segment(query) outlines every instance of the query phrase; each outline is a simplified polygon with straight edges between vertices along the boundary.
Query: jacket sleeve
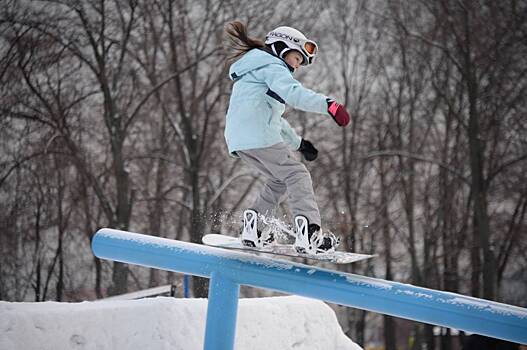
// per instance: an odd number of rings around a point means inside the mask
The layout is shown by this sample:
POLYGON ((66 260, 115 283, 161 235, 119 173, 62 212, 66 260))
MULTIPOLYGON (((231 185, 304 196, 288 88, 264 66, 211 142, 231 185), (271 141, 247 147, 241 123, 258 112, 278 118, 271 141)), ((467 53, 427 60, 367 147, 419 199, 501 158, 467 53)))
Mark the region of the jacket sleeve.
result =
POLYGON ((281 134, 282 138, 292 149, 296 151, 300 147, 301 139, 287 121, 287 120, 281 117, 280 119, 281 121, 281 134))
POLYGON ((300 82, 294 79, 288 68, 280 63, 273 63, 256 70, 254 73, 257 78, 264 81, 269 88, 283 99, 286 103, 294 108, 309 112, 323 114, 329 116, 327 109, 327 96, 315 92, 302 86, 300 82))

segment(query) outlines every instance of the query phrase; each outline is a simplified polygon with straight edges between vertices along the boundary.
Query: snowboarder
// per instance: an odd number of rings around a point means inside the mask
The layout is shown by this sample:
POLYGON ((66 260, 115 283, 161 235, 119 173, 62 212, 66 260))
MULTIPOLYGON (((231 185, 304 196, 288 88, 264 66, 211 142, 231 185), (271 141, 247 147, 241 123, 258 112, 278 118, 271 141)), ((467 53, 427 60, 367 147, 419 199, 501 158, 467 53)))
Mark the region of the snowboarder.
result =
POLYGON ((261 247, 274 243, 275 238, 273 234, 260 229, 258 222, 258 214, 272 216, 279 203, 287 197, 288 204, 294 218, 294 226, 296 236, 294 246, 298 252, 311 254, 333 251, 340 241, 332 233, 324 233, 321 227, 321 218, 314 194, 311 176, 305 165, 294 157, 290 151, 300 151, 307 162, 317 159, 318 151, 311 142, 298 136, 287 121, 282 116, 286 104, 304 111, 322 114, 331 117, 340 127, 344 127, 351 121, 346 108, 333 99, 303 87, 292 75, 295 71, 314 62, 318 48, 316 43, 294 28, 283 26, 276 28, 267 34, 265 41, 249 37, 246 26, 240 22, 234 21, 227 24, 226 31, 236 52, 230 59, 239 59, 230 66, 229 75, 234 82, 226 117, 225 136, 229 152, 251 167, 260 171, 267 180, 251 209, 244 210, 241 240, 245 246, 261 247))

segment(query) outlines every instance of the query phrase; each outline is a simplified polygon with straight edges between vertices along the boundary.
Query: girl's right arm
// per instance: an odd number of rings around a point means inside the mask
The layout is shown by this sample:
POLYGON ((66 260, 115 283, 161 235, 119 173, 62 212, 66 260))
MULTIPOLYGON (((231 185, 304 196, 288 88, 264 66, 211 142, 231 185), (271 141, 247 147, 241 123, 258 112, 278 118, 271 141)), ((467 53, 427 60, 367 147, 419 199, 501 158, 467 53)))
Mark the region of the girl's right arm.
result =
POLYGON ((329 115, 328 111, 327 96, 315 92, 302 86, 300 82, 294 79, 287 67, 281 64, 276 63, 267 65, 253 72, 257 79, 264 81, 270 89, 282 98, 286 103, 294 108, 309 112, 329 115))
POLYGON ((349 123, 350 119, 349 115, 344 107, 326 96, 315 92, 302 86, 301 83, 294 79, 288 68, 281 64, 270 64, 253 72, 257 79, 264 81, 271 90, 283 99, 286 103, 294 108, 310 112, 318 113, 331 116, 338 125, 344 127, 349 123))

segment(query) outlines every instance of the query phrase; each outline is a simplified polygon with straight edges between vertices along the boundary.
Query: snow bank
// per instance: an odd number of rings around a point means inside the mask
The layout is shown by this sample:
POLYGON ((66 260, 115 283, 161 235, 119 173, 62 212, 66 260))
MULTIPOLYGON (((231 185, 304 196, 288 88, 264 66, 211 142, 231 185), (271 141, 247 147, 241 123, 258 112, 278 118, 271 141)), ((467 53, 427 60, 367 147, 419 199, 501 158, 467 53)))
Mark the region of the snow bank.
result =
MULTIPOLYGON (((187 350, 203 348, 203 343, 207 303, 207 299, 182 299, 159 297, 158 298, 126 301, 108 301, 73 303, 46 302, 42 303, 18 303, 0 302, 0 350, 20 349, 66 350, 75 349, 178 349, 187 350)), ((240 299, 239 305, 235 349, 320 349, 357 350, 362 349, 344 335, 333 310, 321 301, 293 296, 268 298, 240 299)))

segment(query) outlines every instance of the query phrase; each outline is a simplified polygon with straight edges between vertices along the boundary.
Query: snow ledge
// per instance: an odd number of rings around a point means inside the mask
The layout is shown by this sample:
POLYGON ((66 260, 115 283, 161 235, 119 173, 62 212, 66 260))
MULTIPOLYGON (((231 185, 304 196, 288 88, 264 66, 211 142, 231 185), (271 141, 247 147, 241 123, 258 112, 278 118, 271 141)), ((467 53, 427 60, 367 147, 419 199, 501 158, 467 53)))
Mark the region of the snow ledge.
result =
MULTIPOLYGON (((20 303, 0 302, 0 349, 41 349, 45 350, 76 349, 173 349, 190 350, 203 348, 207 303, 207 299, 181 299, 165 297, 126 301, 109 301, 74 303, 45 302, 41 303, 20 303)), ((359 350, 363 349, 345 336, 332 309, 322 301, 294 296, 282 297, 241 299, 239 303, 235 349, 311 349, 359 350)))

